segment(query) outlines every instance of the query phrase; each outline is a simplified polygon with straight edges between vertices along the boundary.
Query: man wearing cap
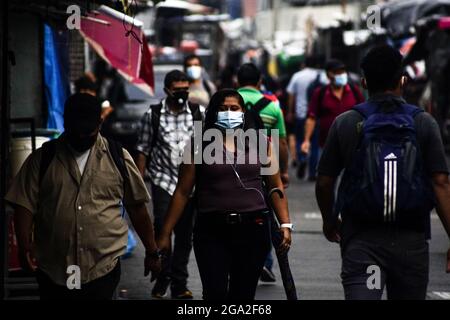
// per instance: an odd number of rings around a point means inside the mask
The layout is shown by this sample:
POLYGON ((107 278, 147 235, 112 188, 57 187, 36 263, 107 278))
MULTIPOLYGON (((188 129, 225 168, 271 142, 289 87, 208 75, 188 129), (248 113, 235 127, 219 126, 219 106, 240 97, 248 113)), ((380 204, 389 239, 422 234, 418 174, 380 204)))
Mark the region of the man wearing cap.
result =
POLYGON ((352 108, 353 106, 363 102, 364 98, 358 87, 349 83, 348 74, 346 70, 346 66, 339 60, 332 59, 326 63, 326 70, 327 76, 330 81, 328 85, 315 89, 308 108, 308 117, 305 126, 305 133, 304 140, 301 147, 302 152, 308 154, 310 150, 311 138, 317 121, 320 121, 319 134, 319 147, 323 148, 331 125, 336 117, 352 108))
POLYGON ((121 202, 123 201, 132 222, 147 252, 144 263, 145 277, 151 271, 154 277, 160 270, 160 260, 154 237, 152 225, 146 206, 150 199, 144 183, 129 153, 123 149, 121 171, 112 154, 112 145, 99 134, 101 123, 101 104, 96 98, 88 94, 78 93, 68 98, 65 104, 64 119, 65 132, 56 140, 49 143, 54 147, 45 146, 30 155, 15 178, 5 199, 15 207, 15 224, 19 250, 19 257, 23 268, 28 270, 35 268, 41 299, 111 299, 120 280, 120 257, 124 254, 127 243, 127 225, 121 214, 121 202), (54 154, 49 159, 49 152, 54 154))

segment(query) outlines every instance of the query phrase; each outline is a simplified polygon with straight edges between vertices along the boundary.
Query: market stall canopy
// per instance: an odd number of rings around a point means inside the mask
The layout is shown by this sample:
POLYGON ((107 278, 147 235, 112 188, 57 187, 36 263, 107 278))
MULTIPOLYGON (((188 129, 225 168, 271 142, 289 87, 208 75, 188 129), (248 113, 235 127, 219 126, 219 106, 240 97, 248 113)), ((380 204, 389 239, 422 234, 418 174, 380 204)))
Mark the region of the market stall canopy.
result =
POLYGON ((154 91, 154 80, 152 58, 151 53, 142 29, 143 23, 108 7, 104 6, 100 6, 98 10, 88 13, 86 18, 81 19, 81 28, 80 33, 89 44, 96 52, 96 53, 118 71, 123 77, 144 91, 152 95, 154 91))
POLYGON ((386 4, 381 7, 381 24, 393 38, 399 38, 411 35, 415 24, 420 19, 434 15, 441 15, 446 16, 450 15, 450 0, 400 0, 398 1, 393 1, 386 4))

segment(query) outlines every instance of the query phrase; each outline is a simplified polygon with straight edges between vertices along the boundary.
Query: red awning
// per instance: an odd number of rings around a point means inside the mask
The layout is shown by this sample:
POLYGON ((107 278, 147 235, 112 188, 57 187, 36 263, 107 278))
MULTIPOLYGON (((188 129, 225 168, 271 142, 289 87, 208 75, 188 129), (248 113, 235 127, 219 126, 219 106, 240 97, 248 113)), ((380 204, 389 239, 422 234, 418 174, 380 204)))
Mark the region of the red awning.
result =
POLYGON ((153 95, 154 89, 154 80, 152 58, 150 50, 142 30, 143 23, 108 7, 101 5, 99 9, 88 14, 89 15, 81 20, 81 28, 80 33, 95 51, 101 57, 119 72, 123 76, 128 80, 149 94, 153 95), (143 44, 133 37, 133 33, 126 32, 133 29, 134 34, 143 44))

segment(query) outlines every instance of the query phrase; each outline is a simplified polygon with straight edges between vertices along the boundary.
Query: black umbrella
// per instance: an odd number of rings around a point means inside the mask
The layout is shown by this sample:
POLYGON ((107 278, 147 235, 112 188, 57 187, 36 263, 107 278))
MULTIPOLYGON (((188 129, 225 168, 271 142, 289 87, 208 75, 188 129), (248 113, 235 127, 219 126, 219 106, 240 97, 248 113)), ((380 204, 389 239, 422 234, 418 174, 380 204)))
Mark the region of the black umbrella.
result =
POLYGON ((272 211, 270 215, 270 219, 272 242, 275 249, 276 254, 279 266, 283 284, 287 298, 287 300, 298 300, 297 292, 295 284, 292 273, 290 267, 288 256, 288 252, 282 252, 279 250, 283 239, 281 234, 279 230, 279 224, 274 215, 272 206, 271 197, 275 192, 280 198, 285 198, 283 193, 279 188, 274 188, 269 191, 267 197, 267 202, 271 207, 272 211))

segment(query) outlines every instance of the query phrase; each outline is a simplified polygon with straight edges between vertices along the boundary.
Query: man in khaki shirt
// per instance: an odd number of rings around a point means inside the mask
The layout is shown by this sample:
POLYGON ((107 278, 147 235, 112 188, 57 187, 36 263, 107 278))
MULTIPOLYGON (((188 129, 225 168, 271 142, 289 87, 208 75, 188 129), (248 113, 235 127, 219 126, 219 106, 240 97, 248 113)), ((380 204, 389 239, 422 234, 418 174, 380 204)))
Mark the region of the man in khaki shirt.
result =
POLYGON ((36 274, 40 289, 41 299, 63 298, 74 299, 111 299, 120 279, 120 264, 119 259, 125 252, 127 241, 127 225, 121 214, 121 202, 123 201, 132 222, 146 250, 145 267, 145 277, 151 270, 153 278, 160 270, 159 254, 155 243, 152 225, 146 205, 150 198, 139 172, 127 151, 123 150, 124 167, 127 172, 123 177, 113 159, 109 142, 98 133, 101 125, 101 105, 97 99, 87 94, 75 94, 66 101, 64 115, 65 133, 54 142, 54 155, 45 172, 41 177, 40 168, 43 148, 37 150, 25 162, 12 184, 5 199, 15 206, 15 223, 18 242, 20 259, 24 268, 33 268, 33 258, 36 259, 37 270, 36 274), (72 275, 77 275, 78 270, 80 289, 72 275))

